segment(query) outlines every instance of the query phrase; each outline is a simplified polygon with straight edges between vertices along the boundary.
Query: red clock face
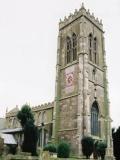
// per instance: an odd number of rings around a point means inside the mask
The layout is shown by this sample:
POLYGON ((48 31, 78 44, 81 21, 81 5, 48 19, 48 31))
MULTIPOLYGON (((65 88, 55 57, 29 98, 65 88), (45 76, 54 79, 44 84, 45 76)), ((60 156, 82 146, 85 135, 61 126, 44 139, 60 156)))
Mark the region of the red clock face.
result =
POLYGON ((68 74, 66 74, 66 86, 69 87, 73 85, 73 79, 74 81, 73 76, 73 72, 72 72, 68 74))

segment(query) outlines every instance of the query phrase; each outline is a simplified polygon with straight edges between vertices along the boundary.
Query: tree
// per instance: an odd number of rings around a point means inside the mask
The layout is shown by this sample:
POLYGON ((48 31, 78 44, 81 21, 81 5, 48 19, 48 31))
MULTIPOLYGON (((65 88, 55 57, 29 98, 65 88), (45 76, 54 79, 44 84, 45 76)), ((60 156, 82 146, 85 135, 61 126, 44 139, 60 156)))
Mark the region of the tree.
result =
POLYGON ((116 160, 120 160, 120 128, 119 126, 117 130, 113 129, 112 130, 113 146, 113 149, 114 155, 116 159, 116 160))
POLYGON ((26 104, 27 105, 23 105, 20 111, 18 112, 17 117, 19 120, 23 129, 24 136, 24 140, 22 146, 22 151, 25 152, 29 152, 33 155, 37 155, 36 151, 37 147, 38 134, 38 130, 36 126, 34 124, 34 117, 31 110, 30 106, 26 104))
POLYGON ((34 117, 32 113, 31 109, 29 105, 25 104, 25 106, 24 104, 19 112, 18 111, 17 117, 19 120, 22 127, 24 128, 24 127, 29 120, 32 122, 30 123, 34 123, 34 117))
POLYGON ((102 160, 104 160, 105 156, 105 154, 107 146, 105 142, 101 141, 100 140, 97 144, 96 148, 98 156, 100 156, 102 160))
POLYGON ((84 154, 88 160, 93 152, 94 140, 93 141, 92 137, 83 137, 81 141, 82 147, 83 156, 84 154))

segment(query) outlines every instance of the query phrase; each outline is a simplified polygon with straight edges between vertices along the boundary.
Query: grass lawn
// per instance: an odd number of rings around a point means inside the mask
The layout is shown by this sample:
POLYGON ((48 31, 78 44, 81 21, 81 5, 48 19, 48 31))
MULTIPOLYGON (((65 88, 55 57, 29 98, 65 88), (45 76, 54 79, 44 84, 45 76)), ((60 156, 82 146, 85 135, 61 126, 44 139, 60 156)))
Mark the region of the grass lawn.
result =
MULTIPOLYGON (((65 160, 65 158, 52 158, 49 160, 65 160)), ((75 158, 66 158, 66 160, 81 160, 83 159, 75 158)))

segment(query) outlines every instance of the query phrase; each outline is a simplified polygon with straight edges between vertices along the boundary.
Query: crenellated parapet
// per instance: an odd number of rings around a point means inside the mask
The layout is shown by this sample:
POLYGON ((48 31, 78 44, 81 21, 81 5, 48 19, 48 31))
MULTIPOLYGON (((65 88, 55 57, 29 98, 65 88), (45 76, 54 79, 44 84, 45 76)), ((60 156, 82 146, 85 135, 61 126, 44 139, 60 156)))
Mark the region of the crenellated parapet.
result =
POLYGON ((83 3, 82 4, 82 5, 80 9, 78 11, 76 8, 73 14, 71 12, 67 18, 65 15, 64 20, 61 20, 60 18, 59 26, 59 30, 63 29, 64 27, 70 24, 81 17, 84 16, 91 22, 95 25, 101 30, 103 30, 103 27, 102 20, 100 20, 97 18, 95 18, 94 13, 91 14, 89 10, 86 10, 83 3))
MULTIPOLYGON (((54 101, 52 102, 50 102, 36 106, 33 106, 32 109, 33 113, 35 111, 44 110, 49 108, 53 108, 54 106, 54 101)), ((6 118, 9 117, 16 117, 17 114, 19 110, 18 106, 17 106, 8 112, 6 112, 6 118)))
POLYGON ((33 113, 35 111, 44 110, 49 108, 53 108, 54 106, 54 102, 51 102, 43 104, 33 107, 32 108, 33 113))

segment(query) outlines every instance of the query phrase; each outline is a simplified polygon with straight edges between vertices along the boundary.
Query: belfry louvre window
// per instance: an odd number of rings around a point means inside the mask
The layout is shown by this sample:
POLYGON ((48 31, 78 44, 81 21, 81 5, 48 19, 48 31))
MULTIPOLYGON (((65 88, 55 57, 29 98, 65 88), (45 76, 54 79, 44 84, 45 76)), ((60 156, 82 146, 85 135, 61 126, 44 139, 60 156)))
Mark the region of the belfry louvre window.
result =
POLYGON ((76 60, 77 58, 77 37, 75 33, 74 34, 73 32, 72 37, 73 38, 67 37, 67 58, 66 62, 67 64, 76 60))
POLYGON ((75 33, 74 32, 72 36, 73 48, 73 60, 74 62, 77 58, 77 38, 75 33))
POLYGON ((98 64, 98 59, 97 46, 97 39, 95 36, 94 38, 92 34, 89 34, 88 39, 88 44, 89 56, 89 60, 95 64, 98 64))
POLYGON ((92 61, 92 51, 93 43, 93 39, 92 34, 89 34, 89 41, 88 39, 89 43, 88 42, 89 46, 89 60, 92 61))
POLYGON ((71 41, 70 37, 67 37, 67 64, 71 62, 71 56, 72 48, 71 41))
POLYGON ((99 112, 98 105, 96 101, 94 101, 94 102, 91 109, 91 135, 98 136, 100 135, 100 127, 99 116, 99 112))
POLYGON ((94 59, 94 63, 97 64, 97 40, 98 39, 94 38, 93 43, 93 51, 94 59))

